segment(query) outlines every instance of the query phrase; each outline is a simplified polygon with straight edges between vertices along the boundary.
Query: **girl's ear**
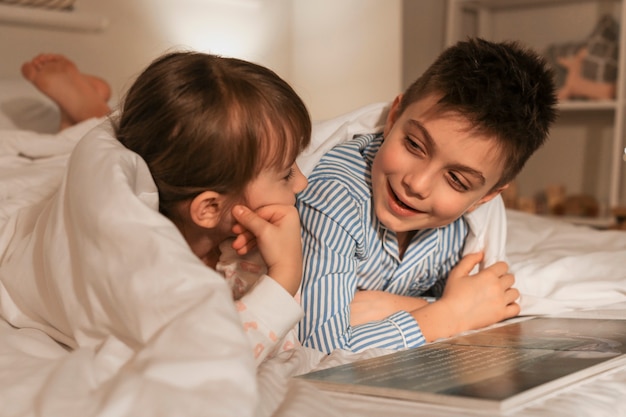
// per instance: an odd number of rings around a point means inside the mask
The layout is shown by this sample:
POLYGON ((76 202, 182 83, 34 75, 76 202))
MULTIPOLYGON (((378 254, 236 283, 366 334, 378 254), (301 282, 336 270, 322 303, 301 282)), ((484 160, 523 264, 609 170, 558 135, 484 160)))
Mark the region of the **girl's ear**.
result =
POLYGON ((501 187, 491 192, 483 197, 477 202, 473 204, 470 208, 465 211, 465 213, 469 213, 473 211, 481 205, 491 200, 500 194, 507 188, 509 187, 509 184, 506 184, 501 187))
POLYGON ((226 197, 214 191, 205 191, 194 198, 189 207, 189 212, 191 220, 197 225, 206 228, 216 228, 222 215, 222 211, 226 208, 226 197))
POLYGON ((402 99, 403 94, 399 94, 401 95, 396 96, 388 113, 383 132, 383 136, 385 137, 388 135, 396 121, 398 116, 398 111, 399 105, 402 99))

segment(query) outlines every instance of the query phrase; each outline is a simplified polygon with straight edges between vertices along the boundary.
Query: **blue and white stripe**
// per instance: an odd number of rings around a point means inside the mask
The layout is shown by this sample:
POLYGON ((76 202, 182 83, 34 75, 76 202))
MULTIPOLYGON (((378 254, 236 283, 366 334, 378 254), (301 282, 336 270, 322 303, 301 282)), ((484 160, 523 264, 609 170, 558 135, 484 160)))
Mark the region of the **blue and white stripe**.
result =
POLYGON ((383 320, 350 327, 350 304, 357 289, 382 290, 397 294, 417 296, 428 291, 441 295, 448 274, 459 259, 469 227, 462 218, 445 227, 419 231, 413 238, 402 259, 399 255, 397 240, 394 232, 385 228, 377 219, 373 210, 371 190, 371 163, 383 140, 381 134, 359 136, 336 147, 323 157, 309 178, 309 185, 298 197, 297 205, 300 213, 303 233, 304 267, 302 298, 305 315, 299 326, 299 338, 304 345, 326 352, 339 348, 358 351, 374 347, 396 349, 418 346, 426 342, 418 324, 408 312, 398 312, 383 320))

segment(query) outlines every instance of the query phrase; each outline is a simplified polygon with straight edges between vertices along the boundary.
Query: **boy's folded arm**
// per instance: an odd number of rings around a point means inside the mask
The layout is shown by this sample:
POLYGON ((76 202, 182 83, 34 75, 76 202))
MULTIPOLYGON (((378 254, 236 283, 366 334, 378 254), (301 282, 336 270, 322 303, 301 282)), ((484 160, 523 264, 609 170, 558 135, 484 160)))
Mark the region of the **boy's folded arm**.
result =
POLYGON ((341 349, 359 352, 372 348, 380 348, 396 350, 423 345, 426 341, 415 319, 407 311, 399 311, 384 319, 354 326, 346 326, 338 327, 336 317, 332 317, 316 326, 301 343, 304 345, 328 353, 336 349, 341 349))
POLYGON ((405 311, 409 312, 425 306, 429 301, 425 298, 417 296, 410 296, 395 294, 380 290, 362 290, 356 292, 355 296, 350 305, 350 324, 354 326, 377 320, 382 320, 399 311, 405 311))

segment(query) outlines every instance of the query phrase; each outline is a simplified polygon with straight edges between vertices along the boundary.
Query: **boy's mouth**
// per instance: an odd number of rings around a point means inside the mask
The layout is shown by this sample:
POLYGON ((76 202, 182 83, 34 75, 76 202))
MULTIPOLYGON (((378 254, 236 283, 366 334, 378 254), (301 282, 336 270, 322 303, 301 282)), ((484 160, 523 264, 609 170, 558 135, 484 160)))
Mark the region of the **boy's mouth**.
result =
POLYGON ((419 212, 419 211, 409 206, 399 199, 399 198, 394 192, 389 183, 387 185, 388 192, 390 197, 395 204, 401 209, 410 211, 414 213, 419 212))

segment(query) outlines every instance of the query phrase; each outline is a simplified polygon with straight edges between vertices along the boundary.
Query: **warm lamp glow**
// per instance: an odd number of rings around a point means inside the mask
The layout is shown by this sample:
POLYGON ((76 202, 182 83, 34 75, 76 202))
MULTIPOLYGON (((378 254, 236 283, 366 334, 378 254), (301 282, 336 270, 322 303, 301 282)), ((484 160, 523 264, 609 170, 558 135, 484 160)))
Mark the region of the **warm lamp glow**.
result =
POLYGON ((266 17, 271 16, 266 9, 272 6, 263 4, 260 0, 213 0, 209 1, 190 1, 183 7, 177 8, 173 11, 168 9, 168 15, 160 19, 163 23, 162 30, 167 34, 167 39, 174 44, 183 45, 192 49, 207 52, 253 60, 259 56, 269 47, 269 39, 272 33, 271 24, 266 17))

